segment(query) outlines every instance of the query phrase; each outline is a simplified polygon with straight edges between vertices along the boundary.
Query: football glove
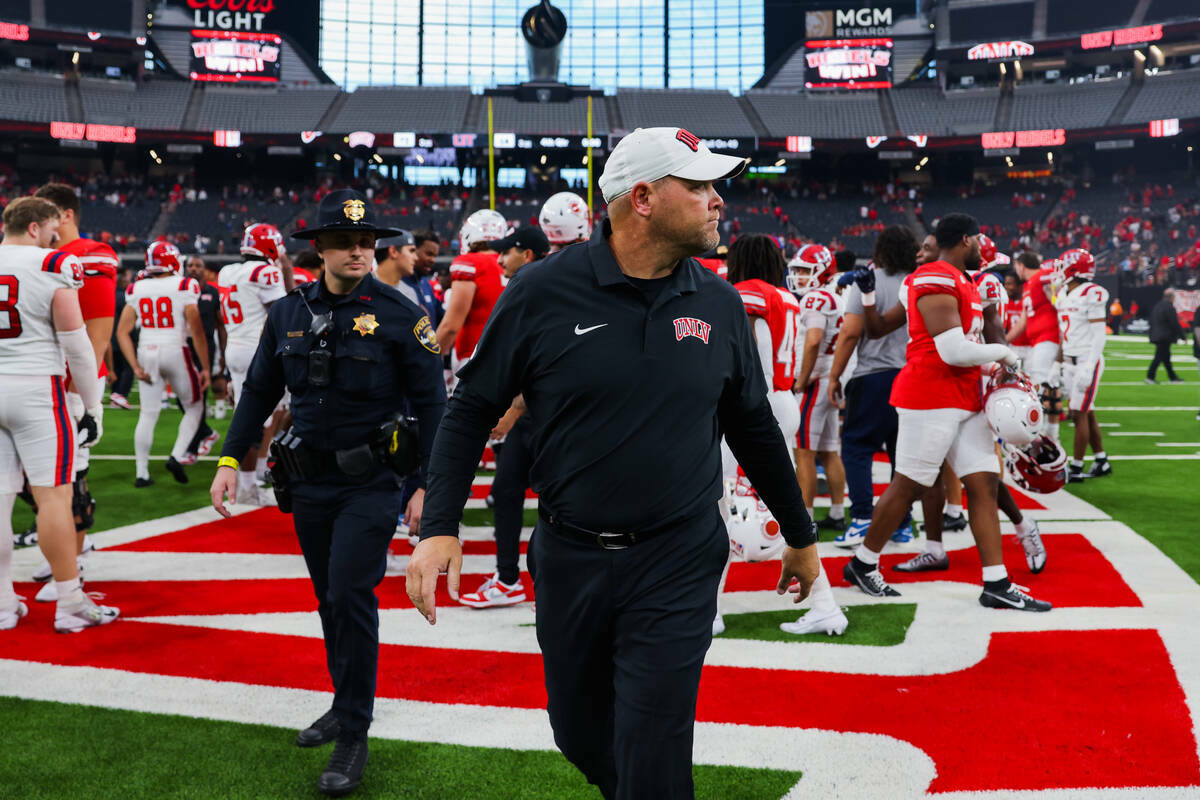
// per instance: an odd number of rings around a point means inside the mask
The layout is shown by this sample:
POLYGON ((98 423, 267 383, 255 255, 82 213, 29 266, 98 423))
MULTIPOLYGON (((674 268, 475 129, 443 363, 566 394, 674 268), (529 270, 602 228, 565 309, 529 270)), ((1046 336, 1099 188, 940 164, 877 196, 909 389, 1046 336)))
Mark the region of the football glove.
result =
POLYGON ((77 428, 82 437, 79 443, 81 446, 90 448, 98 443, 103 433, 102 424, 102 407, 94 407, 86 410, 80 419, 77 428))
POLYGON ((869 266, 854 269, 841 274, 836 282, 839 287, 843 287, 847 286, 851 283, 855 283, 863 294, 874 291, 875 287, 875 280, 874 269, 869 266))

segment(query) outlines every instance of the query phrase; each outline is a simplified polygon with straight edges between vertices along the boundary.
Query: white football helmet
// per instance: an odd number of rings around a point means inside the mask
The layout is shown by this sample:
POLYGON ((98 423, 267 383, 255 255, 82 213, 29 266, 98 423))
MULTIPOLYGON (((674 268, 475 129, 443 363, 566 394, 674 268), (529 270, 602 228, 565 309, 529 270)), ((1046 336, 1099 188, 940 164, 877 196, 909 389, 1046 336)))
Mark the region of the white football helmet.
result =
POLYGON ((539 224, 551 244, 563 245, 586 239, 591 235, 590 213, 586 202, 579 196, 571 192, 559 192, 549 198, 541 210, 539 217, 539 224))
POLYGON ((478 241, 489 241, 501 239, 507 235, 509 228, 507 221, 500 213, 489 209, 482 209, 471 214, 464 222, 460 232, 460 253, 467 253, 471 245, 478 241))
POLYGON ((984 395, 984 408, 987 421, 994 434, 1005 443, 1020 448, 1031 444, 1041 431, 1044 415, 1041 401, 1031 382, 1024 374, 1013 371, 997 363, 992 368, 984 395))
POLYGON ((835 276, 837 271, 832 252, 825 246, 817 244, 804 245, 787 264, 786 283, 789 290, 796 294, 801 294, 807 291, 823 286, 835 276))
POLYGON ((757 562, 771 559, 779 555, 783 550, 785 542, 780 533, 780 527, 778 523, 755 496, 736 494, 730 504, 730 518, 727 523, 727 528, 731 549, 746 562, 757 562))

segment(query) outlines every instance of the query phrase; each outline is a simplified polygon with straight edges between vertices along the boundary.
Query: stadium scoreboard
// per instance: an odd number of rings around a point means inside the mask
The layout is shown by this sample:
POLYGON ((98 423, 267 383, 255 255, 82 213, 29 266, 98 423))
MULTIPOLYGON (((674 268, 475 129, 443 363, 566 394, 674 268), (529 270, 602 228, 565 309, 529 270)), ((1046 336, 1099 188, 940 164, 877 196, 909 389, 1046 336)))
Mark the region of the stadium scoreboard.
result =
POLYGON ((193 29, 191 33, 189 72, 191 79, 199 81, 242 82, 278 82, 280 78, 282 38, 274 34, 257 32, 193 29))
POLYGON ((805 44, 805 86, 809 89, 887 89, 892 87, 892 53, 893 41, 889 38, 808 39, 805 44))

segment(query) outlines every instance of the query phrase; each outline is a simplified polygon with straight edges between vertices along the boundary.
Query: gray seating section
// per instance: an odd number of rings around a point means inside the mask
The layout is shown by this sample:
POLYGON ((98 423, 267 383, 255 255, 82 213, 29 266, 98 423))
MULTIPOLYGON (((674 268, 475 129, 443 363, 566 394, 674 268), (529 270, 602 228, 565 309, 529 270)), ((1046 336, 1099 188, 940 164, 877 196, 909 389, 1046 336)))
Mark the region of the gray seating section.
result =
POLYGON ((140 85, 128 81, 82 78, 80 84, 85 121, 91 123, 129 125, 152 130, 179 130, 193 86, 187 82, 167 80, 149 81, 140 85))
POLYGON ((851 94, 836 94, 814 93, 810 94, 752 91, 745 95, 772 136, 805 135, 817 138, 842 138, 884 135, 888 133, 880 113, 878 96, 874 90, 851 94))
MULTIPOLYGON (((516 131, 533 134, 548 134, 581 136, 587 133, 587 98, 576 98, 566 103, 523 103, 509 97, 494 97, 493 102, 495 130, 516 131)), ((606 134, 610 131, 605 101, 602 97, 593 98, 593 132, 597 137, 606 134)), ((485 110, 480 116, 480 122, 476 127, 482 132, 486 132, 486 105, 485 110)))
POLYGON ((462 131, 471 94, 466 87, 436 88, 398 87, 360 87, 351 94, 331 126, 332 132, 343 133, 359 130, 378 131, 392 130, 431 133, 450 133, 462 131))
POLYGON ((62 76, 26 72, 14 70, 2 70, 0 74, 0 117, 11 120, 36 122, 69 121, 68 109, 62 76))
POLYGON ((1123 121, 1127 123, 1146 122, 1166 117, 1185 118, 1200 116, 1200 72, 1190 70, 1185 72, 1167 73, 1147 77, 1144 84, 1127 112, 1123 121))
POLYGON ((999 93, 996 89, 948 92, 943 95, 937 88, 916 87, 893 90, 892 100, 901 129, 905 134, 924 134, 937 136, 954 135, 970 135, 989 131, 993 129, 999 93))
POLYGON ((233 129, 245 132, 262 133, 314 130, 340 91, 335 87, 307 88, 239 88, 210 85, 205 87, 203 102, 196 123, 203 130, 233 129))
POLYGON ((1012 129, 1019 130, 1054 128, 1065 128, 1069 129, 1099 127, 1105 124, 1129 85, 1125 79, 1066 85, 1021 85, 1015 90, 1012 117, 1012 129))
POLYGON ((103 232, 108 232, 118 236, 131 234, 138 239, 144 239, 161 211, 161 204, 156 200, 147 199, 142 193, 130 193, 130 203, 123 207, 110 205, 104 202, 83 202, 80 209, 81 227, 82 232, 96 239, 103 232))
POLYGON ((670 89, 666 90, 620 90, 616 97, 625 129, 632 130, 639 127, 676 126, 683 127, 699 136, 709 137, 754 136, 755 130, 736 100, 729 92, 670 89))

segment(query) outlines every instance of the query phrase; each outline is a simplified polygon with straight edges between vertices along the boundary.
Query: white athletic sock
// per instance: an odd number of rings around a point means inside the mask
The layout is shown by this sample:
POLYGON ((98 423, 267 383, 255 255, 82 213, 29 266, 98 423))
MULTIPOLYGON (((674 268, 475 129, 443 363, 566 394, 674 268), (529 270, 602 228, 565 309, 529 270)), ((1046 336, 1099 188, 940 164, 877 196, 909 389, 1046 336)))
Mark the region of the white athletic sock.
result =
POLYGON ((255 477, 260 480, 265 478, 268 467, 268 459, 264 457, 259 457, 256 462, 255 477))
POLYGON ((864 541, 855 551, 855 556, 863 562, 874 566, 878 565, 880 558, 880 553, 873 551, 866 546, 864 541))
POLYGON ((176 441, 172 450, 172 455, 178 462, 186 456, 188 446, 204 421, 204 402, 199 402, 184 405, 184 413, 178 428, 176 441))
POLYGON ((1049 429, 1050 437, 1056 441, 1060 440, 1059 439, 1059 433, 1060 423, 1056 422, 1050 422, 1049 425, 1049 429))
POLYGON ((78 577, 65 581, 56 581, 56 586, 58 594, 58 607, 70 608, 78 606, 84 603, 85 599, 80 578, 78 577))
POLYGON ((984 566, 982 569, 982 578, 985 583, 999 581, 1007 578, 1007 573, 1006 568, 1003 564, 991 566, 984 566))
POLYGON ((12 579, 12 565, 14 546, 12 531, 12 513, 16 497, 16 494, 4 493, 0 495, 0 607, 5 608, 11 607, 12 601, 15 596, 12 579))
POLYGON ((934 555, 939 558, 945 557, 944 542, 928 540, 927 538, 926 545, 926 551, 934 555))
POLYGON ((239 502, 245 502, 248 497, 255 492, 257 487, 255 475, 253 472, 238 470, 237 487, 239 502))
POLYGON ((963 508, 962 505, 958 505, 947 503, 945 509, 945 515, 953 517, 961 516, 963 512, 963 508))
POLYGON ((1025 536, 1034 530, 1035 526, 1033 522, 1027 518, 1023 518, 1021 522, 1014 523, 1016 532, 1019 536, 1025 536))
POLYGON ((1083 466, 1083 459, 1070 458, 1070 466, 1074 469, 1081 470, 1083 466))
POLYGON ((810 592, 813 612, 827 612, 838 608, 833 596, 830 581, 822 565, 810 592))
POLYGON ((813 520, 814 511, 813 507, 806 507, 807 512, 811 520, 812 518, 813 520))
POLYGON ((1098 451, 1093 454, 1094 460, 1097 461, 1103 461, 1107 459, 1107 455, 1105 451, 1098 451))
POLYGON ((830 507, 829 518, 836 520, 841 520, 845 518, 845 508, 844 503, 833 505, 830 507))

